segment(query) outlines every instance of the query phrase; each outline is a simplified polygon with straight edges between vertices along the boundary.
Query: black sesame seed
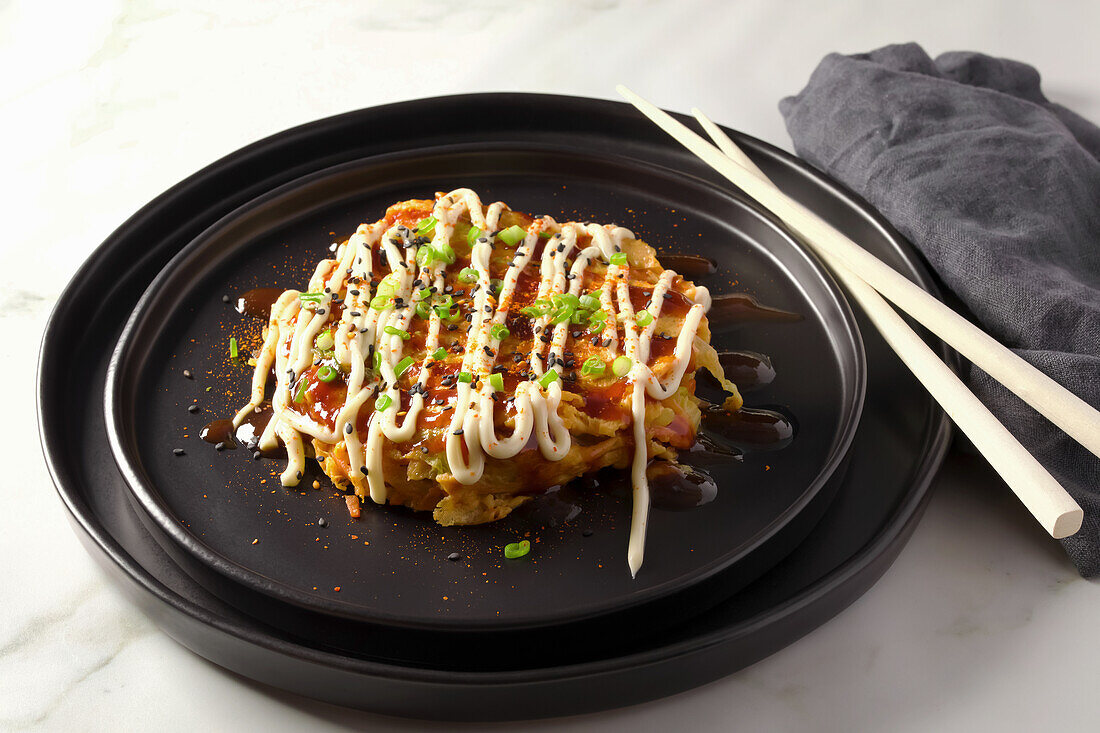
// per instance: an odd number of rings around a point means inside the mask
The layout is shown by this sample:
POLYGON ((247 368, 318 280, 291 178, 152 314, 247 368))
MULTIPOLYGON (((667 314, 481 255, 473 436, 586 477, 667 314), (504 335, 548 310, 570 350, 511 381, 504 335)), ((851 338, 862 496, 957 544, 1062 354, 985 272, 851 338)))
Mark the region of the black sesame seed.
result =
POLYGON ((322 517, 317 520, 317 525, 323 528, 328 526, 328 524, 326 520, 322 517))
POLYGON ((230 303, 231 301, 230 297, 227 295, 223 295, 221 300, 225 303, 230 303))
POLYGON ((193 414, 199 412, 200 408, 195 404, 193 404, 188 406, 188 412, 192 413, 193 414))
POLYGON ((369 475, 368 470, 366 466, 361 466, 360 468, 360 472, 365 476, 369 475))
POLYGON ((261 452, 257 450, 253 452, 252 456, 254 460, 259 460, 261 457, 261 452))
POLYGON ((173 454, 177 456, 180 456, 185 455, 185 451, 183 449, 179 448, 174 448, 173 450, 173 454))
POLYGON ((590 537, 594 534, 592 529, 586 529, 582 531, 582 536, 585 537, 590 537))
POLYGON ((345 433, 350 434, 354 431, 354 427, 351 423, 347 423, 345 427, 345 433))
POLYGON ((461 555, 456 552, 452 552, 447 556, 447 560, 452 561, 456 561, 460 559, 461 555))
POLYGON ((227 446, 226 442, 222 441, 224 442, 220 442, 215 445, 215 449, 218 451, 224 451, 227 446))
POLYGON ((193 379, 193 375, 191 371, 187 369, 185 369, 182 373, 185 378, 189 379, 193 379))

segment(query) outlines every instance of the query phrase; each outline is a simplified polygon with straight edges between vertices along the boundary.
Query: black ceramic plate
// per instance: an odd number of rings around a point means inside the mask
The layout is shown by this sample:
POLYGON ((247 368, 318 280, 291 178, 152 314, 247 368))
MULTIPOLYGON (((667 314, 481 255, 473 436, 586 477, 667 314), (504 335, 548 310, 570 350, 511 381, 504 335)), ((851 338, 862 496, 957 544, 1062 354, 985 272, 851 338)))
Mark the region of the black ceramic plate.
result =
MULTIPOLYGON (((257 680, 321 699, 387 713, 419 717, 481 720, 564 715, 624 705, 678 692, 748 665, 815 628, 854 600, 886 570, 913 529, 949 440, 947 420, 869 326, 863 327, 868 363, 867 404, 849 456, 850 470, 820 523, 788 557, 734 597, 659 635, 595 655, 596 638, 580 635, 558 657, 529 656, 522 668, 474 670, 458 676, 432 661, 429 648, 422 664, 332 652, 265 625, 216 599, 173 563, 130 508, 123 480, 109 455, 101 396, 107 361, 126 317, 152 279, 186 243, 235 207, 302 175, 346 161, 416 145, 435 136, 464 142, 513 140, 571 144, 597 151, 611 147, 708 177, 704 169, 623 104, 524 94, 434 99, 353 113, 288 131, 228 157, 171 189, 125 223, 83 266, 61 298, 46 330, 40 362, 38 393, 41 435, 48 466, 81 540, 129 596, 175 639, 216 663, 257 680), (470 113, 487 106, 499 113, 490 119, 470 113), (568 120, 569 130, 549 125, 548 120, 568 120)), ((910 247, 862 202, 792 157, 751 138, 734 134, 734 139, 788 192, 925 288, 934 288, 910 247)), ((496 634, 482 634, 485 649, 501 644, 496 634)), ((929 342, 947 358, 951 356, 938 341, 929 342)))
MULTIPOLYGON (((797 531, 782 531, 807 507, 816 519, 829 498, 817 496, 839 465, 856 430, 865 382, 862 346, 845 299, 811 258, 776 225, 722 187, 635 159, 538 144, 439 146, 353 161, 297 180, 232 212, 183 250, 150 286, 120 338, 107 382, 108 430, 115 456, 143 511, 157 523, 157 530, 200 561, 196 577, 248 611, 263 615, 268 608, 223 579, 299 607, 369 623, 425 629, 508 629, 557 625, 634 608, 709 580, 715 601, 767 569, 756 552, 776 562, 802 540, 813 521, 800 521, 797 531), (312 469, 327 490, 284 491, 277 484, 283 461, 254 461, 246 450, 216 451, 198 436, 204 423, 232 415, 247 396, 252 369, 229 361, 226 343, 234 333, 244 348, 259 341, 260 319, 239 316, 223 299, 259 287, 302 287, 334 238, 382 215, 389 203, 464 186, 525 211, 550 211, 556 218, 621 222, 665 252, 702 254, 720 263, 719 273, 699 280, 715 295, 747 290, 769 305, 803 316, 797 322, 713 323, 717 349, 749 349, 769 355, 779 376, 746 399, 791 415, 798 434, 779 452, 748 452, 741 461, 724 460, 707 466, 719 487, 718 498, 697 510, 652 512, 647 538, 646 563, 633 579, 625 561, 630 511, 629 485, 620 480, 617 491, 565 490, 535 500, 502 521, 474 527, 438 527, 428 515, 367 505, 362 518, 353 521, 323 475, 312 469), (502 547, 525 536, 537 544, 523 561, 505 561, 502 547)), ((697 614, 707 599, 696 593, 689 606, 679 600, 654 617, 668 622, 674 609, 697 614)), ((617 626, 640 634, 651 629, 637 622, 617 626)))

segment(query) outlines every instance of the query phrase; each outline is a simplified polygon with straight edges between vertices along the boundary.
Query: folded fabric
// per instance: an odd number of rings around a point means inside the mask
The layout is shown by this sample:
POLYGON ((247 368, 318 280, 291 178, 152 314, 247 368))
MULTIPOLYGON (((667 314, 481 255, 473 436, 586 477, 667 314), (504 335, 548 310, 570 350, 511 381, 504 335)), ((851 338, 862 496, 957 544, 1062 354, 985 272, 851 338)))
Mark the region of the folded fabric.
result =
MULTIPOLYGON (((831 54, 820 63, 801 94, 781 100, 780 107, 797 153, 865 198, 917 247, 986 331, 1093 406, 1100 407, 1100 128, 1043 96, 1038 71, 1024 63, 967 52, 951 52, 932 60, 917 44, 903 44, 851 56, 831 54)), ((981 370, 969 365, 965 376, 971 389, 1081 504, 1086 515, 1080 532, 1062 543, 1083 576, 1100 576, 1100 461, 981 370)))

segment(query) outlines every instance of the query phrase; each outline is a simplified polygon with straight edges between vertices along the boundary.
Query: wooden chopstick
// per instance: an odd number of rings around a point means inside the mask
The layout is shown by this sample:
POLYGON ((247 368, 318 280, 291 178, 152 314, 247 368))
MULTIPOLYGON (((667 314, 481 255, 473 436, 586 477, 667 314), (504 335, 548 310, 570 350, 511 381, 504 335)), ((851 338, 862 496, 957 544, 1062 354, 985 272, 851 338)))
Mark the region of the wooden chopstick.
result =
MULTIPOLYGON (((904 363, 1008 484, 1042 526, 1056 539, 1076 534, 1082 524, 1083 511, 1065 490, 1012 435, 878 293, 827 252, 814 246, 812 242, 804 242, 826 263, 863 309, 871 321, 904 363)), ((725 155, 762 179, 769 179, 724 132, 697 108, 691 112, 725 155)))
MULTIPOLYGON (((824 260, 864 310, 872 322, 906 365, 1004 479, 1041 525, 1055 538, 1070 536, 1079 530, 1083 519, 1083 511, 1061 486, 1009 432, 887 303, 836 256, 806 236, 799 238, 824 260)), ((744 153, 712 122, 698 110, 692 111, 722 152, 716 153, 752 177, 775 189, 774 185, 744 153)), ((619 91, 648 117, 657 120, 634 100, 648 104, 621 86, 619 91)), ((683 143, 668 127, 661 126, 683 143)))
POLYGON ((827 252, 880 293, 1034 408, 1100 458, 1100 412, 1047 376, 896 271, 882 262, 800 204, 787 196, 765 178, 759 177, 723 154, 720 150, 658 108, 620 84, 618 92, 651 120, 697 156, 782 220, 816 248, 827 252))

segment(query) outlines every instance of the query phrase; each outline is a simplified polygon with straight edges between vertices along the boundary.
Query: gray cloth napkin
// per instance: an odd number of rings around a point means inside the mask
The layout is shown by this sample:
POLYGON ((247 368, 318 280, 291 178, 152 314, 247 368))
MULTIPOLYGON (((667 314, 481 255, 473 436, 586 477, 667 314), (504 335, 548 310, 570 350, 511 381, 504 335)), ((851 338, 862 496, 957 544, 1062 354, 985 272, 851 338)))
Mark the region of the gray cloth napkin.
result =
MULTIPOLYGON (((950 52, 932 60, 917 44, 903 44, 851 56, 832 54, 823 59, 800 94, 781 100, 780 108, 798 154, 863 196, 921 251, 946 285, 960 298, 983 329, 1093 406, 1100 407, 1100 128, 1043 96, 1038 71, 1024 63, 967 52, 950 52)), ((1081 504, 1086 516, 1080 532, 1062 543, 1084 577, 1100 576, 1100 461, 977 367, 968 364, 965 377, 971 389, 1081 504)))

